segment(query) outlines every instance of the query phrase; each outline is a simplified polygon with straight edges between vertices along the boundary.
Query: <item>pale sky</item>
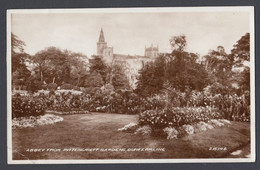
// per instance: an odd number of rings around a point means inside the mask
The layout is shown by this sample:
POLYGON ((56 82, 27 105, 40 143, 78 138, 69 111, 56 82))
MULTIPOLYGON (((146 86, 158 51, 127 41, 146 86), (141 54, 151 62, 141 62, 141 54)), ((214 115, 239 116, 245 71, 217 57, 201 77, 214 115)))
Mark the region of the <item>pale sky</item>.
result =
POLYGON ((27 44, 24 51, 32 55, 46 47, 53 46, 63 49, 67 49, 76 52, 80 52, 90 57, 92 54, 96 54, 96 44, 99 37, 100 29, 103 28, 105 39, 109 46, 114 46, 114 53, 136 55, 144 55, 144 51, 145 45, 150 46, 152 42, 155 45, 159 45, 159 52, 170 52, 171 50, 169 43, 170 36, 176 36, 182 34, 186 35, 187 41, 187 51, 200 54, 202 56, 208 53, 209 49, 215 49, 220 45, 224 47, 228 54, 233 46, 246 32, 250 32, 249 21, 249 12, 185 12, 163 13, 131 13, 82 13, 34 14, 12 14, 11 25, 11 31, 27 44))

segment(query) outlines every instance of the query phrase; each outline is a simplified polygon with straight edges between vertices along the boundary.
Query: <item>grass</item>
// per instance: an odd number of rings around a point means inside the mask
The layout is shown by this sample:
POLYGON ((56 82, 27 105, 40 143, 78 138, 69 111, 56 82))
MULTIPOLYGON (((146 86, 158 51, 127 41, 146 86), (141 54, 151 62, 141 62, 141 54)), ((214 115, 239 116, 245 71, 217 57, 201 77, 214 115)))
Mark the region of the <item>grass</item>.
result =
POLYGON ((228 154, 234 150, 246 144, 250 141, 250 128, 249 123, 239 122, 232 122, 232 125, 217 128, 178 139, 168 140, 164 138, 155 136, 148 136, 136 135, 132 133, 120 132, 116 130, 131 122, 137 122, 138 118, 136 115, 110 114, 106 113, 94 113, 90 114, 63 115, 64 121, 56 124, 36 127, 32 128, 13 129, 12 135, 13 149, 13 160, 21 160, 54 159, 145 159, 186 158, 216 158, 227 157, 228 154), (117 152, 111 151, 75 152, 55 151, 56 148, 62 150, 65 148, 165 148, 165 151, 145 151, 117 152), (55 150, 41 152, 27 152, 26 149, 49 149, 47 148, 55 150), (213 151, 208 149, 211 147, 226 147, 227 151, 213 151))

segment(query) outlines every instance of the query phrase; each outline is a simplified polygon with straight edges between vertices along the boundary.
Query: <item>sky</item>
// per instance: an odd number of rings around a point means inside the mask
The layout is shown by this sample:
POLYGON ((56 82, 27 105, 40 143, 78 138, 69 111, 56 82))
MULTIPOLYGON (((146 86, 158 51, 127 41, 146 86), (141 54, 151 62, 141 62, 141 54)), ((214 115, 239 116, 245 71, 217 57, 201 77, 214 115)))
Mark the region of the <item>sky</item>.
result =
POLYGON ((114 47, 114 53, 120 54, 139 55, 144 55, 144 49, 152 44, 159 45, 159 52, 171 52, 171 47, 168 40, 173 36, 186 35, 187 43, 187 51, 200 54, 202 56, 207 54, 210 49, 215 49, 220 45, 224 47, 228 54, 233 46, 245 33, 250 32, 249 17, 249 12, 226 12, 202 12, 153 12, 137 13, 133 12, 115 13, 54 13, 50 14, 46 13, 32 13, 28 14, 20 13, 15 13, 11 15, 11 31, 26 43, 25 52, 33 55, 37 52, 51 46, 57 47, 61 49, 66 49, 75 52, 79 52, 89 56, 96 54, 96 44, 98 40, 101 28, 103 28, 105 39, 109 46, 114 47))

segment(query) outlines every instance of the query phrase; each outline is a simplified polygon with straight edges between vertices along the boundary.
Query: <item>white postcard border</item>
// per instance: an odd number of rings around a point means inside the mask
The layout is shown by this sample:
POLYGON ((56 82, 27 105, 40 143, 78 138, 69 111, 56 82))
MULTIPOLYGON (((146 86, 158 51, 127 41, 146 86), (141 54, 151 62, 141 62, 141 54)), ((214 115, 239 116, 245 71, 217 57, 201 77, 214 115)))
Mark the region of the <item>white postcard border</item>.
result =
POLYGON ((237 6, 235 7, 174 7, 134 8, 93 8, 77 9, 73 8, 69 9, 13 9, 7 10, 7 54, 6 58, 7 66, 7 156, 7 160, 8 164, 94 164, 107 164, 116 163, 120 164, 133 163, 220 163, 251 162, 255 162, 255 145, 256 141, 255 134, 255 70, 255 36, 254 27, 255 29, 254 20, 254 6, 237 6), (45 14, 50 13, 54 14, 59 13, 102 13, 147 13, 152 12, 150 13, 159 12, 157 13, 176 12, 248 12, 250 15, 249 23, 250 25, 250 88, 251 104, 250 108, 251 116, 251 121, 250 123, 251 127, 250 131, 251 135, 251 158, 229 158, 197 159, 103 159, 97 160, 93 159, 85 160, 20 160, 13 160, 12 155, 12 132, 11 103, 11 46, 11 14, 45 14))

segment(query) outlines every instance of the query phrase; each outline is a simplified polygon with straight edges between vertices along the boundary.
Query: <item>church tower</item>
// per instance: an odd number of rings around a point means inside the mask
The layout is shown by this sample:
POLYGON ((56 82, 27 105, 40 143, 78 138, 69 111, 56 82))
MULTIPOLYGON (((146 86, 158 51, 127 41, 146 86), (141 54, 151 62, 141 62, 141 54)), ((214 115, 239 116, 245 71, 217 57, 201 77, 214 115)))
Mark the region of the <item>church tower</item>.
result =
POLYGON ((97 43, 97 55, 99 56, 103 56, 103 50, 107 48, 107 42, 106 44, 103 31, 102 27, 101 29, 99 39, 99 41, 97 43))
POLYGON ((108 47, 104 37, 103 29, 101 28, 100 34, 99 37, 99 41, 97 43, 97 55, 103 58, 107 63, 111 63, 113 59, 113 47, 108 47))

